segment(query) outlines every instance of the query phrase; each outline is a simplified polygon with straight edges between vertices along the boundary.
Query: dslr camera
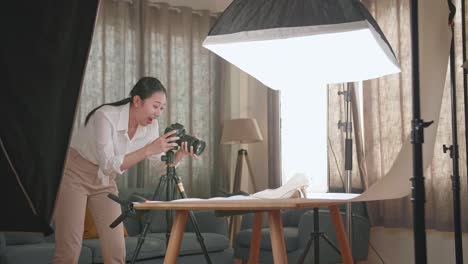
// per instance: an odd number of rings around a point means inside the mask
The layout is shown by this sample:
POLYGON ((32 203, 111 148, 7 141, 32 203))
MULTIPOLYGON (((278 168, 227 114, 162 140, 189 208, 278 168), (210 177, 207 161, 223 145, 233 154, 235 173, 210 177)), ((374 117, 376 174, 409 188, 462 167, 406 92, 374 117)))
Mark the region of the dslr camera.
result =
POLYGON ((205 148, 206 144, 205 142, 187 134, 185 128, 184 130, 184 126, 178 123, 176 123, 171 125, 165 129, 164 134, 174 130, 177 131, 172 135, 179 137, 179 140, 175 141, 175 144, 176 142, 180 148, 182 143, 183 142, 187 142, 187 146, 189 151, 191 146, 193 147, 193 153, 198 156, 202 154, 205 148))

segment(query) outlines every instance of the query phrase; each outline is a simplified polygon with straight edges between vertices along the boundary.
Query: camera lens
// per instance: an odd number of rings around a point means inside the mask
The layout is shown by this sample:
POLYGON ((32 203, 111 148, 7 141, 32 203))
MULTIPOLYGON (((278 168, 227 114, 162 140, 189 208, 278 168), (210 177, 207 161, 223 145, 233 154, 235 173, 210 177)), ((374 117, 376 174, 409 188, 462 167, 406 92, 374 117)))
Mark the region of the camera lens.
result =
POLYGON ((206 146, 206 143, 203 141, 191 136, 187 135, 185 135, 179 140, 182 142, 187 142, 187 147, 190 152, 190 147, 193 147, 193 153, 198 156, 202 154, 206 146))
POLYGON ((205 142, 200 140, 197 140, 192 144, 193 148, 194 154, 198 156, 202 154, 205 148, 206 144, 205 142))
POLYGON ((180 138, 179 140, 175 141, 179 146, 180 147, 182 143, 183 142, 187 142, 187 146, 189 151, 190 151, 190 147, 193 147, 193 153, 198 156, 202 154, 205 149, 206 145, 206 143, 205 142, 194 137, 186 134, 186 132, 183 126, 184 125, 178 124, 180 123, 175 123, 166 128, 164 133, 166 133, 173 130, 176 130, 176 133, 172 136, 176 136, 180 138))

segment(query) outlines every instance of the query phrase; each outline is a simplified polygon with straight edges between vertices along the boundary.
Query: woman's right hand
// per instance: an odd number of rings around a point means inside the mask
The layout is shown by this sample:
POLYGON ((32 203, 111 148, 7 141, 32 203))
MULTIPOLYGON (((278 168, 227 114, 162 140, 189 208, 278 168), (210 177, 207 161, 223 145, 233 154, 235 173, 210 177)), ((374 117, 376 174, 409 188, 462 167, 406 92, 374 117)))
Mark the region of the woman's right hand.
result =
POLYGON ((152 142, 150 144, 146 145, 146 150, 147 156, 149 156, 162 153, 168 151, 173 148, 178 146, 178 144, 174 142, 180 139, 180 138, 176 136, 170 136, 177 132, 177 130, 172 130, 159 137, 152 142))

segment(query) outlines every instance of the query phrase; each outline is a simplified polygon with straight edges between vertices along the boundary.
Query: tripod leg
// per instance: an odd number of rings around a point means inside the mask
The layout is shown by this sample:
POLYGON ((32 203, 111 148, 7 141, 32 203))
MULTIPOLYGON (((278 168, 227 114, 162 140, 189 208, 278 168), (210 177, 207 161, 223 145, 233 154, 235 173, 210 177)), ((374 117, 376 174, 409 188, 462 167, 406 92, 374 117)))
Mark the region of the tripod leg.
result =
MULTIPOLYGON (((189 211, 189 215, 190 219, 195 231, 197 239, 201 247, 205 257, 207 263, 210 264, 212 263, 205 245, 204 240, 202 236, 197 222, 194 213, 191 211, 189 211)), ((179 193, 183 199, 187 198, 183 185, 179 177, 175 176, 174 178, 176 182, 179 193)))
MULTIPOLYGON (((139 236, 136 248, 132 257, 131 263, 134 264, 140 251, 143 244, 153 217, 154 212, 150 211, 146 214, 147 219, 144 226, 142 231, 139 236)), ((154 193, 152 199, 154 200, 156 199, 161 187, 164 181, 167 184, 165 176, 162 176, 154 193)))
POLYGON ((319 237, 319 213, 318 208, 314 208, 313 210, 314 226, 314 231, 315 235, 314 242, 315 243, 314 248, 314 254, 315 264, 319 264, 319 260, 320 258, 319 254, 320 250, 319 237))
POLYGON ((339 248, 330 240, 328 236, 322 233, 323 234, 320 234, 331 247, 339 254, 341 254, 339 248))
POLYGON ((297 262, 301 264, 304 263, 305 259, 312 244, 312 240, 314 243, 314 262, 315 264, 319 264, 319 259, 320 259, 319 255, 320 251, 319 236, 321 235, 319 232, 319 213, 318 208, 313 208, 313 214, 314 232, 312 232, 304 250, 301 255, 297 262))
POLYGON ((308 240, 303 252, 301 254, 299 258, 298 259, 297 263, 299 264, 303 264, 307 255, 309 251, 313 241, 314 241, 314 237, 317 235, 315 233, 311 233, 310 236, 309 240, 308 240))
POLYGON ((196 233, 197 239, 201 247, 205 257, 207 263, 210 264, 212 263, 205 245, 204 240, 202 236, 197 222, 194 213, 191 211, 189 211, 189 216, 196 233))
MULTIPOLYGON (((168 210, 165 211, 166 225, 166 244, 168 245, 170 238, 170 234, 171 230, 170 229, 172 226, 173 222, 173 218, 172 211, 168 210)), ((166 191, 166 199, 167 201, 171 201, 174 200, 175 195, 175 186, 172 181, 168 181, 166 191)))
POLYGON ((167 248, 167 250, 165 258, 164 263, 176 263, 182 240, 185 226, 187 218, 187 211, 177 211, 176 214, 174 226, 173 225, 172 230, 174 233, 169 242, 167 248))
POLYGON ((350 248, 348 243, 347 238, 342 220, 338 206, 334 205, 333 206, 329 206, 330 216, 331 214, 332 221, 336 234, 338 244, 344 264, 352 264, 353 260, 350 248))

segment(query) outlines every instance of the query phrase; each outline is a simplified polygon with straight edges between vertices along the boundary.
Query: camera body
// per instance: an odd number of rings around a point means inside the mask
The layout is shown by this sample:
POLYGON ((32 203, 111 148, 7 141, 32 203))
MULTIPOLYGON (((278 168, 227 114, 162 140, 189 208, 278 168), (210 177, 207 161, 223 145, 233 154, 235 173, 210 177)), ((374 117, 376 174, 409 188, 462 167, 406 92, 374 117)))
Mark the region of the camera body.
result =
POLYGON ((165 129, 164 134, 174 130, 177 131, 172 135, 181 138, 178 140, 174 142, 177 143, 179 147, 181 146, 182 142, 187 142, 187 146, 189 151, 191 146, 193 147, 193 153, 198 156, 202 154, 206 146, 205 142, 187 134, 185 129, 184 126, 178 123, 174 123, 176 124, 172 124, 165 129))

